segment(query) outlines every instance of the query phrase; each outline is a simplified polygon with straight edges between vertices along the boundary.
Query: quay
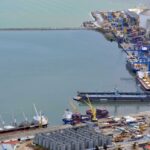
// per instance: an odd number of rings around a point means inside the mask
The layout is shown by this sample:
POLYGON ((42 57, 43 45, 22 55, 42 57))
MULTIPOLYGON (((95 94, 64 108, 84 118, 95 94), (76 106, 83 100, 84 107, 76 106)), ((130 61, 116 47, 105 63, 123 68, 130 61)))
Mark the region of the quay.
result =
POLYGON ((127 150, 133 150, 135 146, 138 147, 139 150, 143 150, 146 146, 150 144, 149 142, 150 140, 150 113, 148 110, 147 112, 143 112, 136 114, 132 114, 128 116, 111 116, 106 118, 100 119, 96 122, 88 122, 83 124, 79 124, 75 126, 70 126, 70 125, 66 127, 51 129, 50 128, 46 131, 44 132, 42 131, 36 134, 32 142, 38 146, 42 146, 44 150, 45 149, 56 150, 95 150, 95 147, 98 146, 100 150, 105 150, 105 147, 107 147, 107 150, 118 150, 119 146, 122 150, 126 149, 127 150))
POLYGON ((107 147, 107 150, 118 150, 118 148, 129 150, 134 150, 132 149, 136 146, 139 150, 143 150, 147 145, 150 145, 150 111, 142 112, 137 114, 133 114, 126 116, 110 116, 106 118, 100 119, 95 122, 88 122, 71 126, 73 125, 48 126, 50 127, 44 129, 40 128, 32 131, 28 131, 12 133, 2 134, 0 136, 0 142, 1 140, 0 146, 4 144, 15 140, 15 138, 21 141, 16 144, 20 146, 17 148, 19 150, 24 147, 25 148, 32 149, 27 146, 31 146, 33 150, 39 146, 44 149, 57 150, 95 150, 96 145, 101 150, 105 150, 105 147, 107 147), (25 137, 33 135, 33 139, 30 141, 20 140, 25 137))
POLYGON ((0 143, 4 142, 6 140, 16 139, 17 140, 22 138, 23 137, 34 136, 34 135, 42 132, 43 133, 53 131, 59 130, 67 128, 69 128, 72 126, 70 125, 60 125, 58 126, 49 126, 46 128, 39 128, 31 130, 20 131, 7 133, 0 134, 0 143))
POLYGON ((150 93, 148 92, 122 92, 117 91, 113 92, 77 92, 77 96, 72 99, 79 102, 83 102, 89 100, 92 102, 110 101, 150 101, 150 93))
MULTIPOLYGON (((141 89, 145 91, 150 91, 150 9, 137 8, 135 9, 131 9, 120 11, 113 11, 103 12, 97 11, 91 12, 91 16, 93 17, 93 21, 87 21, 83 23, 83 26, 88 29, 88 28, 92 28, 97 30, 98 31, 103 33, 106 38, 110 41, 115 41, 117 42, 119 47, 123 49, 123 51, 127 54, 127 58, 126 65, 129 71, 136 74, 136 79, 139 83, 141 85, 141 89)), ((114 96, 112 99, 115 98, 114 96)))

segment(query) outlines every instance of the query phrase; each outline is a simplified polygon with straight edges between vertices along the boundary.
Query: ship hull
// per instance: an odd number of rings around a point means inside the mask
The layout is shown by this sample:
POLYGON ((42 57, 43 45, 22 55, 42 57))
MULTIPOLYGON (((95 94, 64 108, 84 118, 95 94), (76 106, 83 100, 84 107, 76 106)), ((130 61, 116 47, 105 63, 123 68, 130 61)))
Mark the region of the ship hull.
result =
POLYGON ((140 70, 139 68, 135 68, 133 64, 131 62, 127 61, 126 66, 126 67, 130 72, 135 73, 140 70))
POLYGON ((63 118, 62 120, 64 124, 71 124, 72 125, 80 123, 85 123, 86 121, 90 121, 91 120, 91 116, 89 115, 79 115, 73 114, 72 117, 72 119, 67 120, 69 119, 63 118))
POLYGON ((144 91, 149 91, 150 93, 150 86, 146 85, 143 80, 138 77, 136 77, 137 81, 139 82, 141 86, 144 91))
POLYGON ((69 120, 65 118, 62 119, 62 120, 64 124, 72 124, 72 120, 69 120))
POLYGON ((33 125, 22 127, 18 127, 10 129, 8 129, 0 130, 0 134, 8 133, 12 132, 21 131, 30 130, 42 127, 43 128, 45 128, 49 125, 47 124, 41 126, 39 125, 33 125))

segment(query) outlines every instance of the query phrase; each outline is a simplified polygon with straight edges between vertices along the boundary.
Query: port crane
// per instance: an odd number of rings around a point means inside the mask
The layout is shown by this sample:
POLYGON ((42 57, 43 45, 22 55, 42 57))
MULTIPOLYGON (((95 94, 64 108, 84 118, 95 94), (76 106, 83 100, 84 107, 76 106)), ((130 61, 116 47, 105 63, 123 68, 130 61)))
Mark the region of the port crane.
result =
MULTIPOLYGON (((136 61, 134 61, 131 63, 138 65, 143 65, 140 69, 140 70, 138 71, 143 72, 144 76, 143 75, 143 80, 149 84, 150 82, 150 75, 149 77, 150 69, 150 60, 149 56, 150 58, 149 54, 149 50, 150 52, 149 47, 148 47, 146 48, 144 49, 146 50, 141 49, 137 50, 126 50, 129 51, 133 51, 135 55, 135 52, 137 52, 137 56, 135 56, 136 61)), ((131 55, 132 57, 132 54, 131 55)), ((134 56, 133 57, 134 59, 134 56)))
POLYGON ((79 110, 75 104, 76 103, 74 103, 71 101, 69 101, 69 103, 72 109, 73 113, 79 113, 79 110))
POLYGON ((87 101, 84 101, 89 107, 92 114, 92 121, 97 121, 96 112, 96 108, 93 106, 92 105, 90 100, 88 96, 87 97, 87 101))
MULTIPOLYGON (((149 61, 149 56, 145 56, 145 51, 144 51, 140 49, 138 50, 125 50, 128 52, 133 52, 133 54, 127 54, 131 56, 128 57, 132 57, 135 58, 133 57, 137 58, 137 61, 133 62, 135 64, 144 64, 148 66, 149 66, 150 60, 149 61), (135 53, 135 52, 137 52, 136 56, 135 53)), ((149 70, 150 70, 150 69, 149 68, 149 70)))
POLYGON ((36 116, 39 126, 39 128, 41 128, 43 123, 42 121, 43 119, 42 120, 42 115, 41 110, 39 114, 35 105, 34 103, 33 105, 35 112, 36 116))

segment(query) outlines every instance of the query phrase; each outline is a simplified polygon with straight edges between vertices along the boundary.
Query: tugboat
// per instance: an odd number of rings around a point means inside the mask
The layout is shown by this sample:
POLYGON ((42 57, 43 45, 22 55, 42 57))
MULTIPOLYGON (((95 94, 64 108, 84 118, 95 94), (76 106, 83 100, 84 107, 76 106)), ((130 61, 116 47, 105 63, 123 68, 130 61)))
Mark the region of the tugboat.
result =
POLYGON ((5 125, 5 123, 0 115, 0 119, 2 123, 2 127, 0 127, 0 134, 5 133, 19 131, 24 130, 28 130, 37 128, 42 127, 44 128, 48 126, 48 120, 46 116, 45 118, 45 116, 41 114, 41 111, 39 114, 35 106, 34 104, 35 114, 37 115, 33 116, 33 120, 30 122, 26 119, 28 118, 24 119, 26 120, 24 121, 19 124, 16 123, 16 119, 15 119, 13 124, 11 125, 5 125))

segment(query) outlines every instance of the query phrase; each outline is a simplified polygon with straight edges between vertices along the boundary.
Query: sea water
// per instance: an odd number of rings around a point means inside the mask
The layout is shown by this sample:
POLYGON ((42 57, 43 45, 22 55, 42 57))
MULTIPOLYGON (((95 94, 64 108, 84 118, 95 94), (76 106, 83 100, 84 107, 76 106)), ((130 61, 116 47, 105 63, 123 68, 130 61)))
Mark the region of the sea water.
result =
POLYGON ((49 27, 53 28, 74 27, 79 27, 81 26, 83 21, 86 21, 90 19, 90 12, 96 10, 106 11, 109 10, 122 10, 139 6, 143 5, 150 6, 149 1, 150 0, 37 0, 2 0, 4 1, 0 1, 0 28, 32 28, 49 27))
MULTIPOLYGON (((6 122, 10 122, 15 117, 19 121, 23 120, 23 111, 30 120, 34 114, 33 108, 33 104, 36 104, 37 109, 48 116, 50 124, 61 124, 62 116, 66 108, 70 108, 69 103, 76 94, 77 91, 112 91, 116 88, 121 91, 137 91, 138 87, 133 76, 129 72, 126 68, 126 55, 118 46, 116 42, 108 42, 101 33, 93 31, 78 31, 68 30, 58 31, 0 31, 0 104, 0 113, 6 122)), ((144 110, 149 110, 149 103, 100 103, 95 106, 102 108, 108 109, 111 115, 116 115, 134 113, 144 110)), ((80 111, 83 112, 88 108, 86 105, 75 103, 80 111)))

